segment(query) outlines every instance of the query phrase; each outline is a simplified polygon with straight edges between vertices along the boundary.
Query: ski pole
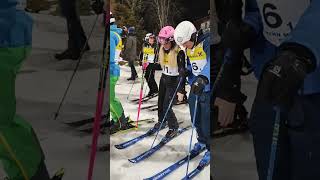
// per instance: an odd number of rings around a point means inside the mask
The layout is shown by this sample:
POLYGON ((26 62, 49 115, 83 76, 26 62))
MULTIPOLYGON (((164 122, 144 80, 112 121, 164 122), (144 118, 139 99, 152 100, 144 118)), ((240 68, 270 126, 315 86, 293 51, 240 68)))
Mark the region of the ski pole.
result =
MULTIPOLYGON (((96 108, 95 118, 93 128, 92 142, 90 158, 89 166, 88 171, 88 180, 92 180, 95 159, 96 157, 97 145, 99 134, 101 117, 103 106, 104 97, 104 93, 106 88, 106 83, 108 71, 109 63, 109 58, 106 57, 107 41, 108 34, 110 28, 108 24, 107 24, 105 28, 104 40, 103 44, 102 59, 102 66, 100 67, 99 82, 97 97, 96 108)), ((108 14, 104 14, 104 16, 108 19, 106 20, 110 19, 105 16, 110 16, 108 14)))
POLYGON ((187 164, 186 177, 188 174, 190 160, 191 148, 192 146, 193 134, 195 127, 195 125, 194 127, 197 112, 198 100, 198 95, 196 95, 194 110, 192 122, 192 129, 190 141, 189 145, 189 149, 188 158, 187 164))
POLYGON ((270 154, 269 165, 268 171, 267 180, 272 180, 273 178, 275 162, 276 155, 278 142, 280 127, 280 120, 281 110, 279 106, 275 106, 274 109, 276 112, 274 126, 273 130, 273 134, 271 148, 270 154))
POLYGON ((173 96, 171 100, 170 101, 168 108, 167 108, 164 116, 158 129, 157 128, 157 133, 154 139, 150 149, 154 147, 153 146, 161 128, 166 117, 171 107, 176 96, 178 90, 183 80, 184 79, 180 77, 179 80, 179 82, 176 88, 173 96))
MULTIPOLYGON (((127 101, 129 101, 129 98, 131 94, 132 90, 137 78, 135 79, 134 80, 131 86, 131 87, 127 96, 127 101)), ((138 74, 140 72, 139 70, 138 74)))
POLYGON ((55 113, 54 120, 56 120, 59 115, 62 105, 64 101, 69 90, 75 75, 78 69, 83 55, 86 47, 88 44, 88 42, 91 37, 95 27, 98 20, 99 15, 97 15, 94 21, 94 23, 91 29, 88 37, 85 43, 80 52, 79 58, 78 58, 76 66, 72 74, 66 89, 61 100, 57 109, 55 113))
POLYGON ((131 94, 133 87, 135 83, 136 79, 135 79, 132 84, 127 97, 127 101, 129 101, 129 98, 131 94))
POLYGON ((138 123, 140 115, 142 100, 143 93, 144 81, 144 77, 143 79, 145 71, 143 68, 142 73, 142 80, 140 90, 139 100, 138 111, 136 123, 136 128, 138 128, 138 123))

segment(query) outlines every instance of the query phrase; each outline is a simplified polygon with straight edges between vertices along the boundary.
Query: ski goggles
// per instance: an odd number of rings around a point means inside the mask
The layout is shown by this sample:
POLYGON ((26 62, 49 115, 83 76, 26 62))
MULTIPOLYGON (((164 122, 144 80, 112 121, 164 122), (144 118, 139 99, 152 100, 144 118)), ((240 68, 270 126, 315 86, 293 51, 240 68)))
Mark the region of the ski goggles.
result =
POLYGON ((173 37, 167 38, 161 37, 156 38, 158 39, 158 42, 162 45, 164 45, 171 41, 173 41, 173 37))

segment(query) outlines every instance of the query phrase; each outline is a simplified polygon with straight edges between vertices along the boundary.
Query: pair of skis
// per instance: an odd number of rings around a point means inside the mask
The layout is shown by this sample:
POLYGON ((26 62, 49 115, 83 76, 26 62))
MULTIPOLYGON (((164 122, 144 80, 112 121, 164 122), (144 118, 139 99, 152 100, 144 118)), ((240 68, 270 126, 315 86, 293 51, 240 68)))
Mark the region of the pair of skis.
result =
MULTIPOLYGON (((163 179, 172 173, 186 163, 187 163, 188 159, 188 155, 187 155, 181 159, 165 169, 151 177, 143 179, 146 180, 158 180, 163 179)), ((197 175, 207 166, 210 164, 199 164, 195 169, 182 178, 182 180, 186 180, 194 178, 197 175)), ((192 151, 190 154, 190 160, 194 159, 196 157, 200 154, 206 149, 204 148, 201 149, 197 151, 192 151)))
POLYGON ((162 140, 155 146, 141 154, 133 158, 129 159, 128 158, 129 162, 134 163, 138 163, 146 159, 152 155, 163 147, 173 139, 176 137, 177 137, 189 129, 189 127, 187 127, 178 130, 178 134, 176 136, 168 138, 166 137, 162 138, 162 140))
MULTIPOLYGON (((154 135, 157 131, 157 129, 153 127, 154 128, 152 128, 143 134, 137 137, 127 141, 120 144, 115 145, 116 148, 119 149, 125 149, 139 142, 140 140, 141 142, 144 138, 154 135)), ((164 129, 168 126, 162 126, 164 127, 159 130, 162 130, 164 129)), ((178 124, 182 124, 182 122, 178 122, 178 124)))

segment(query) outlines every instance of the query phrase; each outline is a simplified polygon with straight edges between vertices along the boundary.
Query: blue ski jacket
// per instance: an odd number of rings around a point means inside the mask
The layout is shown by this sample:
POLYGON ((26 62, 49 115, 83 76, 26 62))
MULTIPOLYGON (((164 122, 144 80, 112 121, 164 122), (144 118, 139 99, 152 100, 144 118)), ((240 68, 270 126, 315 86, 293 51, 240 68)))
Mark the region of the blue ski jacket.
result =
POLYGON ((316 62, 317 66, 316 70, 305 78, 303 90, 304 94, 312 94, 320 92, 320 70, 319 66, 320 58, 320 37, 318 34, 320 31, 320 21, 316 18, 320 16, 320 0, 281 0, 277 1, 269 0, 247 0, 246 3, 244 21, 252 26, 257 34, 257 38, 254 44, 251 46, 250 51, 251 61, 255 70, 255 76, 259 79, 263 69, 263 66, 275 56, 279 50, 280 45, 287 42, 293 42, 307 47, 315 56, 314 62, 316 62), (276 39, 279 38, 279 44, 270 41, 270 39, 276 39), (273 31, 279 27, 280 31, 273 31), (293 17, 298 15, 300 17, 293 17))
MULTIPOLYGON (((197 42, 195 46, 196 46, 201 43, 203 43, 203 50, 206 54, 206 60, 207 60, 206 64, 203 68, 199 75, 206 77, 209 81, 209 82, 205 87, 204 92, 209 92, 210 90, 210 43, 211 37, 209 33, 206 33, 199 36, 197 42)), ((191 86, 193 82, 195 80, 197 76, 196 76, 192 73, 190 73, 188 77, 188 81, 191 86)), ((187 55, 187 67, 188 71, 192 72, 192 66, 189 58, 187 55)))
POLYGON ((120 43, 121 39, 120 39, 121 37, 122 29, 118 28, 117 25, 110 25, 110 75, 119 77, 120 75, 120 68, 118 64, 117 64, 115 60, 116 50, 117 45, 120 43))

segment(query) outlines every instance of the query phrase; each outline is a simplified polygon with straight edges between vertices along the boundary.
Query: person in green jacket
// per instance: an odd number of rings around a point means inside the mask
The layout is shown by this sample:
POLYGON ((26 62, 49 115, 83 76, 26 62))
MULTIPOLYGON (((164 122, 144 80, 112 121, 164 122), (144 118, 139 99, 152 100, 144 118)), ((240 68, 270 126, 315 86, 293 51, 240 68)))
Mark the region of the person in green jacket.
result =
MULTIPOLYGON (((51 180, 44 161, 45 159, 39 142, 31 125, 21 117, 16 114, 15 80, 16 79, 16 75, 20 68, 23 61, 30 52, 31 48, 32 34, 32 19, 21 9, 17 9, 17 2, 10 0, 1 0, 0 5, 0 160, 8 177, 9 180, 51 180)), ((61 177, 56 176, 52 179, 56 180, 61 179, 61 177)))

